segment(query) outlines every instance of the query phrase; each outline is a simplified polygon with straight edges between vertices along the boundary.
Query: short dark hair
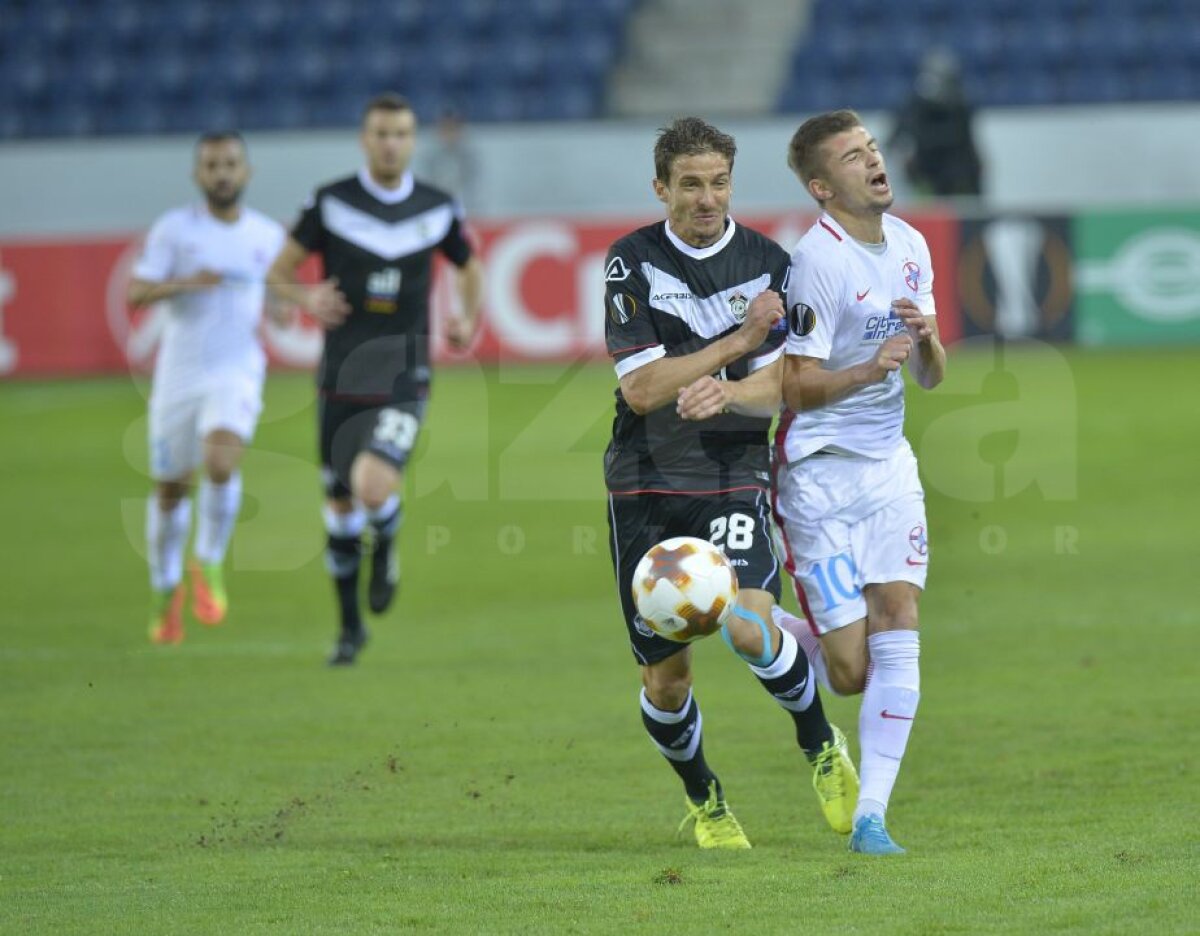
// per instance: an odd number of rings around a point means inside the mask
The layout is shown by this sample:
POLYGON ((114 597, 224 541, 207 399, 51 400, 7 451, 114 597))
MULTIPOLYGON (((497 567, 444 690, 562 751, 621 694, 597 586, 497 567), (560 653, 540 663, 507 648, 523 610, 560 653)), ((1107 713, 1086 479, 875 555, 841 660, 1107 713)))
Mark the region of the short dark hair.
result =
POLYGON ((675 119, 669 126, 659 129, 654 151, 656 179, 668 184, 673 161, 679 157, 714 152, 726 158, 731 172, 737 147, 733 137, 722 132, 699 117, 690 116, 675 119))
POLYGON ((863 125, 861 118, 854 110, 842 109, 817 115, 803 122, 793 135, 788 145, 788 165, 805 186, 822 171, 823 167, 819 150, 822 143, 831 137, 843 132, 863 125))
POLYGON ((212 130, 202 133, 197 140, 193 151, 198 156, 200 151, 205 145, 230 141, 237 142, 243 150, 247 149, 245 141, 241 133, 233 129, 212 130))
POLYGON ((365 121, 368 115, 375 111, 397 112, 412 111, 412 105, 406 97, 396 92, 387 91, 377 94, 368 101, 362 113, 362 120, 365 121))

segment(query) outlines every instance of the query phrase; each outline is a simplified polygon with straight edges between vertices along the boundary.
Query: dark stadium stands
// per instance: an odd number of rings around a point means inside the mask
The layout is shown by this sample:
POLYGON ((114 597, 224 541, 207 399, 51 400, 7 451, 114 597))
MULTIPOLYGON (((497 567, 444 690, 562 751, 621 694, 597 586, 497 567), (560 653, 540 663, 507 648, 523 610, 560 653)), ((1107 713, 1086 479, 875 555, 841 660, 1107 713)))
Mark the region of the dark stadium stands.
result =
POLYGON ((7 0, 0 7, 0 139, 198 131, 212 126, 275 129, 354 125, 365 99, 382 88, 407 93, 424 119, 453 106, 474 121, 583 119, 601 116, 607 70, 617 58, 627 16, 640 0, 394 0, 184 0, 167 4, 144 0, 7 0))
POLYGON ((1051 105, 1200 99, 1200 4, 1193 0, 909 0, 889 4, 876 0, 815 0, 810 31, 795 51, 789 78, 779 96, 779 109, 788 112, 816 111, 839 105, 866 110, 897 108, 910 91, 918 59, 925 50, 940 45, 958 54, 967 96, 977 106, 1051 105))
MULTIPOLYGON (((0 5, 0 139, 189 132, 228 124, 251 130, 353 125, 367 96, 390 87, 408 94, 424 119, 452 106, 474 121, 587 119, 602 116, 608 74, 619 55, 628 18, 642 0, 224 0, 4 0, 0 5)), ((798 44, 776 108, 789 114, 845 105, 867 110, 896 108, 908 93, 919 57, 934 45, 954 49, 962 64, 967 95, 978 107, 1200 99, 1200 0, 814 0, 811 27, 798 44)))

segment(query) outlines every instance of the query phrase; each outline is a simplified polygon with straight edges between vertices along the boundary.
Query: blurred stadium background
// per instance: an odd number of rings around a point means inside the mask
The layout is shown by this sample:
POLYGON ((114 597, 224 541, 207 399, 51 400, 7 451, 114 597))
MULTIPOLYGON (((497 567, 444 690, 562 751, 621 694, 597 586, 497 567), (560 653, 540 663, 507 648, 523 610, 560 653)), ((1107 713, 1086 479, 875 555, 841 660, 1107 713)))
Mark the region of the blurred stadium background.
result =
MULTIPOLYGON (((838 106, 856 107, 885 142, 925 52, 941 46, 958 56, 985 166, 982 197, 931 203, 907 189, 898 156, 889 165, 901 209, 928 233, 940 281, 943 330, 950 339, 979 333, 1096 343, 1168 343, 1200 337, 1200 172, 1200 6, 1187 0, 912 0, 902 2, 759 0, 742 8, 717 0, 446 0, 183 2, 4 0, 0 22, 0 374, 57 374, 116 370, 152 351, 153 330, 129 321, 119 300, 132 245, 160 210, 194 197, 187 171, 196 132, 234 126, 248 134, 256 171, 247 200, 287 223, 312 187, 359 164, 354 129, 364 100, 387 87, 409 95, 423 120, 421 148, 431 155, 434 121, 450 108, 464 115, 473 168, 468 208, 493 264, 490 326, 478 353, 485 357, 562 358, 599 351, 598 291, 590 287, 599 254, 622 226, 658 215, 648 187, 652 130, 672 115, 695 111, 720 121, 739 137, 736 211, 790 243, 812 209, 783 163, 786 139, 805 114, 838 106)), ((302 336, 273 335, 272 352, 279 362, 304 364, 316 347, 302 336)))

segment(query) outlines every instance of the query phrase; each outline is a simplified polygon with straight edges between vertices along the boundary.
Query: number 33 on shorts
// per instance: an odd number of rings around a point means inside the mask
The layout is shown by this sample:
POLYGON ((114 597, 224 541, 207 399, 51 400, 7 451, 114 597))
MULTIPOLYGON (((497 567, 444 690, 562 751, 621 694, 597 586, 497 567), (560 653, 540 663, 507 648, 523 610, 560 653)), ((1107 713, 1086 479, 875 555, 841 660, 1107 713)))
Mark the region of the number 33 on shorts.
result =
POLYGON ((372 436, 372 447, 383 449, 401 459, 405 459, 413 447, 420 427, 420 422, 413 414, 392 408, 386 408, 379 411, 372 436))

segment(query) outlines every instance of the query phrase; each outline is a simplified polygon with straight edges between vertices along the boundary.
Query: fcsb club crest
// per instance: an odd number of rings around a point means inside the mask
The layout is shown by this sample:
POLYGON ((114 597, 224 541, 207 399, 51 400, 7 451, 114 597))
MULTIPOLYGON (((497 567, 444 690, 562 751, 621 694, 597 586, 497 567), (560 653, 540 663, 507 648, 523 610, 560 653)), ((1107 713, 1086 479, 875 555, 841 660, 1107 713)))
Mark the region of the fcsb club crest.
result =
POLYGON ((744 321, 746 317, 749 301, 742 293, 738 292, 730 296, 728 300, 731 312, 735 320, 740 323, 744 321))
POLYGON ((920 267, 914 261, 907 261, 903 266, 904 277, 906 284, 914 293, 918 291, 920 280, 920 267))
POLYGON ((928 552, 928 541, 924 525, 918 524, 911 529, 908 537, 911 546, 915 553, 920 556, 926 556, 928 552))

